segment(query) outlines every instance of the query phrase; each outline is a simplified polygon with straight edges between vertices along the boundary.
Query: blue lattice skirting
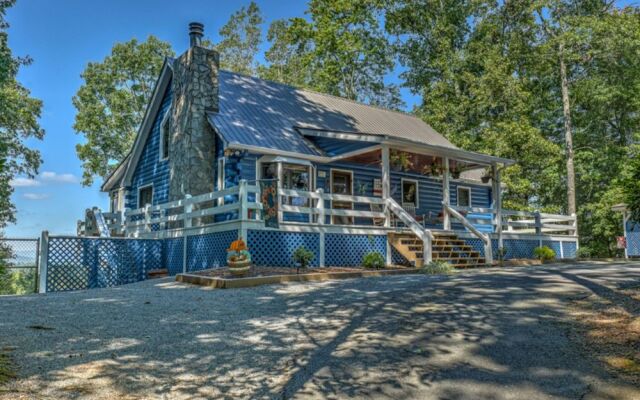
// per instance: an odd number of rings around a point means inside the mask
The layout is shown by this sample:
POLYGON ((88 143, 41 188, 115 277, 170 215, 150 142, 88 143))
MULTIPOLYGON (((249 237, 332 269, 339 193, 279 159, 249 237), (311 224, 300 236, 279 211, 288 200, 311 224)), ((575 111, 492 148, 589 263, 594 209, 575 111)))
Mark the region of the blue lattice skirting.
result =
POLYGON ((310 266, 318 266, 320 255, 320 233, 287 232, 274 230, 249 230, 247 234, 247 244, 252 255, 253 261, 255 265, 268 266, 280 266, 293 267, 295 264, 292 257, 294 252, 299 246, 303 246, 314 254, 314 258, 310 266))
MULTIPOLYGON (((534 249, 540 245, 540 241, 533 239, 503 239, 503 245, 506 250, 505 260, 514 259, 531 259, 535 258, 534 253, 534 249)), ((554 250, 556 254, 556 258, 571 259, 576 258, 577 243, 569 241, 547 240, 543 240, 541 245, 547 246, 554 250)), ((482 241, 477 238, 465 238, 465 243, 472 246, 474 250, 478 251, 484 257, 484 246, 482 241)), ((492 239, 492 248, 494 259, 497 259, 499 244, 498 239, 492 239)))
POLYGON ((362 260, 365 254, 373 251, 378 252, 386 259, 387 239, 386 235, 366 235, 344 234, 325 234, 325 264, 328 266, 358 266, 362 265, 362 260))
POLYGON ((161 242, 156 240, 130 239, 85 238, 50 237, 49 242, 47 264, 46 291, 51 292, 110 287, 140 281, 146 279, 148 270, 161 268, 161 261, 162 247, 161 242))

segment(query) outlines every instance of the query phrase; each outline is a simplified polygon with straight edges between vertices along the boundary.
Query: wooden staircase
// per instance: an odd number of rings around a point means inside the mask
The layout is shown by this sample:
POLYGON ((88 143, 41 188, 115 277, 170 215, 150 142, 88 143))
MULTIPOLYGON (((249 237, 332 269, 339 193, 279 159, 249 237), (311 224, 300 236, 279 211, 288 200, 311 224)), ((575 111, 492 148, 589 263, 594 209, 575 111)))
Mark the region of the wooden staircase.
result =
MULTIPOLYGON (((433 232, 434 238, 432 245, 432 259, 435 261, 445 261, 457 268, 462 268, 482 266, 486 264, 485 258, 470 245, 467 244, 454 233, 439 233, 433 232)), ((391 245, 413 265, 421 265, 423 258, 423 245, 421 240, 411 233, 389 233, 388 236, 391 245)))

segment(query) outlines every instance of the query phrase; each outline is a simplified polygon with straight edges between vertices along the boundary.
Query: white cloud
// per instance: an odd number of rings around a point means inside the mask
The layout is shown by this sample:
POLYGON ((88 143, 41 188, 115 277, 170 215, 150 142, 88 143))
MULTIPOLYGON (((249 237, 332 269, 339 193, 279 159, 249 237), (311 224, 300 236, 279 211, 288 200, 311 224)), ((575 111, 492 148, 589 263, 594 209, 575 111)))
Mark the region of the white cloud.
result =
POLYGON ((19 178, 12 179, 9 184, 13 187, 30 187, 39 186, 40 182, 34 179, 27 178, 21 177, 17 177, 19 178))
POLYGON ((10 184, 14 187, 33 187, 40 186, 44 184, 52 183, 63 184, 75 184, 79 183, 79 178, 74 175, 69 173, 65 173, 59 174, 55 172, 49 171, 44 171, 38 176, 34 179, 22 177, 18 177, 10 181, 10 184))
POLYGON ((52 196, 48 193, 32 193, 28 192, 30 193, 24 193, 23 196, 25 199, 37 201, 44 200, 49 198, 52 196))
POLYGON ((68 173, 58 174, 54 172, 50 171, 44 171, 40 176, 42 181, 50 182, 63 183, 69 183, 73 184, 79 182, 79 179, 75 175, 68 173))

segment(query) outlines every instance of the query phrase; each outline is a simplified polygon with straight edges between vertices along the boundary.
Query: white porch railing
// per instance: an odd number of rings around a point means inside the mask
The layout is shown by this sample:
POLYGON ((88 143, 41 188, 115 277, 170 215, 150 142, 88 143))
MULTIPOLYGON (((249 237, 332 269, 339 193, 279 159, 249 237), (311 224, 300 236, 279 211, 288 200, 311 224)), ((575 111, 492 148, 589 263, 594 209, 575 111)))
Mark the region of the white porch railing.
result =
POLYGON ((466 228, 483 242, 485 255, 485 261, 488 265, 493 263, 492 246, 491 238, 489 234, 483 233, 478 230, 472 223, 459 212, 455 209, 449 205, 443 204, 445 212, 449 213, 450 215, 454 217, 462 223, 465 228, 466 228))
MULTIPOLYGON (((575 235, 577 231, 577 220, 575 215, 569 216, 564 215, 533 212, 506 210, 502 210, 501 215, 501 226, 503 232, 525 234, 546 234, 575 235)), ((490 208, 466 207, 460 207, 450 206, 450 208, 459 212, 466 214, 465 218, 475 227, 481 229, 483 225, 488 225, 492 233, 497 231, 495 210, 490 208)))
MULTIPOLYGON (((110 230, 128 236, 134 236, 155 231, 206 226, 230 220, 261 220, 260 190, 258 185, 250 185, 244 180, 235 187, 152 206, 116 213, 103 213, 110 230)), ((350 227, 375 227, 391 229, 391 216, 403 223, 404 227, 429 244, 433 237, 432 233, 418 222, 393 199, 325 193, 320 189, 314 192, 286 189, 279 189, 279 215, 281 223, 313 225, 342 225, 350 227)), ((566 235, 576 235, 576 217, 542 213, 501 210, 501 227, 503 233, 539 235, 543 234, 566 235)), ((492 208, 443 206, 448 215, 453 215, 469 232, 477 231, 482 234, 498 232, 496 213, 492 208)), ((430 255, 425 251, 425 263, 430 255)))
POLYGON ((149 205, 145 207, 125 212, 125 231, 128 236, 135 236, 141 233, 148 233, 153 231, 178 228, 186 228, 214 224, 216 216, 225 214, 234 219, 246 220, 258 218, 258 214, 262 208, 262 204, 255 201, 259 196, 259 187, 255 185, 248 185, 246 181, 241 181, 239 186, 196 196, 187 196, 183 199, 153 206, 149 205), (251 193, 255 194, 254 200, 250 202, 248 197, 251 193))

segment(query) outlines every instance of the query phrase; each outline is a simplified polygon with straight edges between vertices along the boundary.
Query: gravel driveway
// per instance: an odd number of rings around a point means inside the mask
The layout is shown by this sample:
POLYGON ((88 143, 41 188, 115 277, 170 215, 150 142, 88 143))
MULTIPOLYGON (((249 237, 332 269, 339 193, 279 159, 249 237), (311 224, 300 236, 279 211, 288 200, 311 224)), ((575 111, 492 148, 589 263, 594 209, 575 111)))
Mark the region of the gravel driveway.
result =
POLYGON ((19 379, 0 391, 0 398, 103 399, 295 398, 520 399, 640 398, 640 393, 609 375, 600 364, 581 353, 582 347, 569 341, 565 310, 567 301, 594 289, 583 285, 586 280, 596 287, 640 280, 640 264, 583 264, 532 268, 469 271, 452 276, 399 276, 227 290, 205 289, 164 280, 148 281, 117 288, 68 293, 0 298, 0 348, 9 349, 19 368, 19 379))

